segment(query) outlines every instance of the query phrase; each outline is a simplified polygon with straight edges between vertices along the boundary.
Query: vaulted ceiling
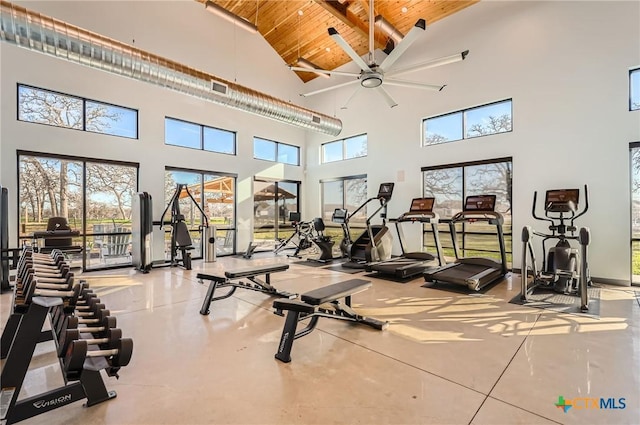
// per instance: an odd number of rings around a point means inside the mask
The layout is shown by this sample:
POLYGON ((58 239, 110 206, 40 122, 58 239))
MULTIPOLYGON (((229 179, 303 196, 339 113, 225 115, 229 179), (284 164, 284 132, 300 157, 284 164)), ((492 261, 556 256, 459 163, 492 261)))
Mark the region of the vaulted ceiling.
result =
MULTIPOLYGON (((351 61, 349 57, 334 41, 328 34, 328 28, 334 27, 354 50, 361 56, 368 54, 370 0, 210 0, 217 5, 257 26, 259 32, 288 65, 296 65, 298 58, 304 58, 322 69, 333 70, 351 61)), ((478 2, 480 0, 375 0, 373 17, 380 15, 404 36, 421 18, 426 20, 427 26, 478 2)), ((393 45, 388 45, 389 37, 376 28, 375 37, 376 48, 389 50, 393 45)), ((317 74, 309 72, 296 72, 304 83, 316 78, 317 74)), ((205 4, 207 0, 196 0, 205 4)))

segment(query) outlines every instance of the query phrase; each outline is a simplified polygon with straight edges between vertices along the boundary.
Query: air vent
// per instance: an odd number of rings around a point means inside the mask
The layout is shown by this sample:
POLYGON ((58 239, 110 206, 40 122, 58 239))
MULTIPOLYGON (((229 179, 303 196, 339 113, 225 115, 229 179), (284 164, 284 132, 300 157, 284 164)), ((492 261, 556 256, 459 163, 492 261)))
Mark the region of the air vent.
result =
POLYGON ((226 95, 228 87, 227 86, 223 84, 212 80, 211 83, 211 90, 226 95))
POLYGON ((317 116, 313 115, 312 117, 312 121, 317 124, 319 124, 321 122, 321 118, 317 116))

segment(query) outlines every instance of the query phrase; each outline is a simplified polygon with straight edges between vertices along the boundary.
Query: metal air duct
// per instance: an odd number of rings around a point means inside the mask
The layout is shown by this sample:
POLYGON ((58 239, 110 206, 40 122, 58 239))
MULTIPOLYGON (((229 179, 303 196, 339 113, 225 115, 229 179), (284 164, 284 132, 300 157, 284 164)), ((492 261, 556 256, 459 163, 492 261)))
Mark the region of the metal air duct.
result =
POLYGON ((21 47, 115 74, 146 82, 236 109, 276 120, 281 122, 335 136, 342 131, 342 123, 339 119, 304 108, 184 65, 64 22, 26 9, 5 1, 0 1, 0 40, 21 47))

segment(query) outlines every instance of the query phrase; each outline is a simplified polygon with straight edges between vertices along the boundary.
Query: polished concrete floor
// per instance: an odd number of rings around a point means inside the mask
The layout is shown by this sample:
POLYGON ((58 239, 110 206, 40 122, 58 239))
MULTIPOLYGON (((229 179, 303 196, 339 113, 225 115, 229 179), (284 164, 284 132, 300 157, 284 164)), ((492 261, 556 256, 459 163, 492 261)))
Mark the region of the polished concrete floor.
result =
MULTIPOLYGON (((470 295, 423 288, 421 278, 403 284, 367 276, 365 272, 350 274, 300 264, 286 257, 261 254, 262 259, 220 258, 214 264, 195 261, 193 271, 164 267, 145 274, 127 270, 82 274, 115 316, 125 336, 133 338, 135 346, 132 362, 120 372, 120 380, 104 377, 108 388, 117 391, 116 399, 85 409, 80 401, 22 422, 28 424, 541 424, 550 423, 587 424, 640 424, 640 307, 638 293, 631 288, 609 287, 602 289, 599 319, 515 305, 507 302, 518 293, 518 276, 506 279, 483 294, 470 295), (276 262, 290 263, 290 270, 272 275, 273 286, 298 293, 352 278, 364 278, 373 281, 372 288, 353 297, 353 305, 359 313, 391 322, 384 332, 338 320, 320 319, 317 330, 294 343, 291 363, 285 364, 273 359, 285 319, 272 313, 270 298, 260 293, 240 289, 230 298, 212 303, 209 317, 198 314, 208 286, 197 281, 197 272, 214 272, 276 262), (596 409, 586 398, 599 399, 624 399, 625 409, 596 409), (566 413, 555 405, 560 395, 575 403, 566 413)), ((39 344, 21 393, 23 398, 63 384, 53 342, 39 344)), ((10 310, 11 294, 0 295, 2 327, 10 310)))

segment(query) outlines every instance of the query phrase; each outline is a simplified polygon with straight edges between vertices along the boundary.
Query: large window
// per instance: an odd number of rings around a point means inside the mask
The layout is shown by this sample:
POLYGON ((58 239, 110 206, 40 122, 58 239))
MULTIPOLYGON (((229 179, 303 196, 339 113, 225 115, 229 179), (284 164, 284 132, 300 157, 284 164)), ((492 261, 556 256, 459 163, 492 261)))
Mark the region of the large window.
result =
POLYGON ((635 285, 640 285, 640 142, 630 143, 631 193, 631 281, 635 285))
POLYGON ((629 104, 630 110, 640 110, 640 68, 629 71, 630 99, 629 104))
POLYGON ((18 119, 22 121, 74 129, 91 132, 131 138, 138 138, 138 114, 136 110, 38 88, 19 84, 18 89, 18 119))
POLYGON ((71 256, 72 262, 81 263, 84 270, 126 265, 131 265, 131 216, 132 196, 137 190, 138 164, 118 162, 26 152, 18 152, 19 180, 19 203, 20 217, 19 238, 26 243, 40 243, 33 236, 35 232, 46 230, 49 219, 53 217, 62 217, 66 219, 70 228, 79 232, 78 237, 74 238, 73 245, 83 247, 82 253, 71 256))
POLYGON ((236 133, 231 131, 206 126, 176 119, 165 117, 165 144, 203 150, 212 152, 236 155, 236 133))
POLYGON ((293 165, 300 165, 300 148, 296 146, 286 144, 256 137, 254 137, 254 158, 269 161, 293 165))
MULTIPOLYGON (((327 227, 332 226, 331 218, 336 208, 345 208, 351 214, 361 205, 367 200, 367 175, 359 175, 321 181, 322 217, 327 227)), ((365 226, 367 214, 366 208, 363 208, 358 214, 350 219, 350 226, 356 228, 365 226)), ((333 231, 329 235, 337 235, 342 233, 333 231)))
MULTIPOLYGON (((500 159, 423 168, 424 195, 435 197, 434 211, 440 215, 441 221, 439 225, 440 237, 446 256, 455 257, 448 224, 453 215, 462 210, 464 199, 469 195, 490 194, 496 195, 496 211, 502 213, 505 220, 503 228, 507 253, 508 266, 511 266, 512 254, 511 206, 512 200, 512 162, 510 157, 500 159)), ((460 223, 457 228, 459 241, 463 256, 482 256, 499 260, 500 256, 496 227, 479 221, 478 223, 460 223)), ((430 228, 425 228, 425 237, 424 244, 428 249, 435 250, 433 235, 430 228)))
POLYGON ((321 145, 321 162, 324 163, 339 161, 354 158, 367 156, 367 151, 368 139, 366 134, 360 135, 336 141, 326 143, 321 145))
MULTIPOLYGON (((165 167, 165 207, 172 198, 179 183, 186 185, 189 192, 207 215, 209 224, 216 227, 216 255, 223 255, 233 254, 236 252, 235 241, 236 229, 235 210, 236 176, 232 174, 165 167)), ((203 219, 200 212, 188 195, 186 191, 182 190, 178 199, 180 212, 184 217, 190 232, 193 246, 192 258, 202 258, 202 229, 203 219)), ((167 225, 165 229, 165 258, 170 259, 170 229, 167 225)))
MULTIPOLYGON (((272 249, 275 245, 276 241, 288 238, 295 231, 289 219, 289 212, 300 212, 299 203, 300 181, 272 181, 256 179, 254 183, 254 192, 253 196, 254 208, 254 221, 253 242, 261 248, 272 249)), ((303 217, 304 221, 310 218, 303 217)))
POLYGON ((512 103, 510 99, 429 118, 423 120, 423 146, 442 143, 512 131, 512 103))

